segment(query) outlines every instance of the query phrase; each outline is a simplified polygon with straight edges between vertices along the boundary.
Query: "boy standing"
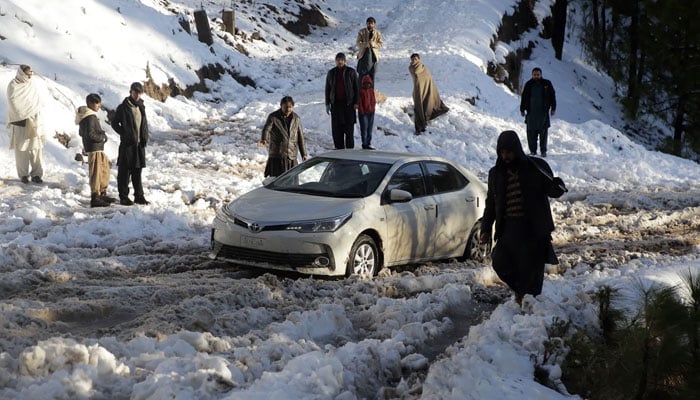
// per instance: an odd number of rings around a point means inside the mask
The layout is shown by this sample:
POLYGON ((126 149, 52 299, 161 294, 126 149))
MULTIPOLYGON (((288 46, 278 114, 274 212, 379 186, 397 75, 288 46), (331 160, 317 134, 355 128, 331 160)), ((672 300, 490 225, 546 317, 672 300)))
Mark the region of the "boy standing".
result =
POLYGON ((96 114, 101 105, 101 99, 98 94, 92 93, 87 96, 86 101, 87 106, 82 106, 78 108, 75 119, 75 123, 79 125, 79 134, 82 138, 84 151, 88 153, 89 179, 91 194, 90 207, 105 207, 115 200, 106 196, 106 192, 109 182, 111 164, 104 152, 104 144, 107 140, 106 132, 102 129, 96 114))

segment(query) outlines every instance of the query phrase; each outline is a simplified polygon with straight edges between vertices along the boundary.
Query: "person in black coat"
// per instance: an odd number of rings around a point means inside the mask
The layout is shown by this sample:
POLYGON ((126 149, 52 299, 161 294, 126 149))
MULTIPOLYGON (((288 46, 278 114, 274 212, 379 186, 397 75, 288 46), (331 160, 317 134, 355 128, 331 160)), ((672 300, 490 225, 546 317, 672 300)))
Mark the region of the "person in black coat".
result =
POLYGON ((99 95, 95 93, 91 93, 86 98, 86 106, 80 106, 76 112, 75 122, 79 125, 79 135, 82 137, 83 149, 88 155, 89 182, 91 191, 90 207, 106 207, 116 200, 107 196, 106 191, 109 183, 111 163, 104 151, 104 144, 108 139, 106 133, 101 127, 97 114, 101 105, 101 99, 99 95))
POLYGON ((332 135, 335 149, 350 149, 354 148, 354 125, 356 121, 356 111, 359 106, 359 88, 357 72, 352 68, 346 65, 346 58, 344 53, 338 53, 335 59, 337 66, 328 71, 326 79, 325 90, 325 102, 327 114, 331 114, 332 126, 332 135))
POLYGON ((548 130, 550 126, 550 117, 555 115, 557 105, 555 91, 552 84, 549 80, 542 78, 542 70, 536 67, 532 71, 532 79, 528 80, 523 89, 520 106, 521 115, 526 117, 527 135, 528 145, 531 156, 536 154, 538 138, 539 137, 540 150, 542 157, 546 157, 547 148, 548 130))
POLYGON ((497 161, 495 166, 490 169, 488 177, 488 189, 481 229, 481 242, 490 244, 492 236, 492 227, 495 222, 495 233, 493 237, 496 242, 492 255, 492 265, 499 277, 503 281, 515 292, 516 301, 520 304, 525 294, 537 295, 541 293, 545 263, 558 264, 551 242, 551 233, 554 228, 548 197, 558 198, 567 190, 561 178, 552 176, 551 168, 545 161, 539 158, 527 156, 523 151, 519 137, 514 131, 505 131, 500 134, 497 144, 497 161))
POLYGON ((121 205, 149 204, 144 195, 141 176, 142 170, 146 165, 145 150, 149 137, 148 126, 144 103, 140 97, 143 92, 143 85, 138 82, 133 82, 130 88, 130 93, 117 108, 111 123, 112 128, 120 135, 120 143, 117 163, 118 169, 117 181, 120 201, 121 205), (134 201, 129 200, 129 180, 131 180, 134 191, 134 201))

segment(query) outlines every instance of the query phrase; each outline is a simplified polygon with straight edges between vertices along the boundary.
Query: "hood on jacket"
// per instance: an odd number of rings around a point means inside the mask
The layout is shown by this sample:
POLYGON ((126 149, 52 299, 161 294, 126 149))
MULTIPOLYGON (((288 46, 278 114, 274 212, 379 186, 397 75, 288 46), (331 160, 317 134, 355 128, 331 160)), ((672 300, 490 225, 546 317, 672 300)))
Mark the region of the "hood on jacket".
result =
POLYGON ((372 79, 370 75, 364 75, 361 83, 363 87, 372 87, 373 83, 372 79), (366 86, 367 85, 369 86, 366 86))
POLYGON ((525 160, 527 156, 526 155, 522 147, 521 141, 516 132, 511 130, 501 132, 497 141, 496 154, 497 152, 497 159, 496 166, 503 165, 504 163, 501 159, 500 155, 500 151, 504 149, 512 151, 516 156, 516 160, 525 160))
POLYGON ((76 110, 75 123, 76 125, 80 124, 81 121, 85 118, 91 115, 96 115, 97 113, 88 107, 86 106, 81 106, 76 110))

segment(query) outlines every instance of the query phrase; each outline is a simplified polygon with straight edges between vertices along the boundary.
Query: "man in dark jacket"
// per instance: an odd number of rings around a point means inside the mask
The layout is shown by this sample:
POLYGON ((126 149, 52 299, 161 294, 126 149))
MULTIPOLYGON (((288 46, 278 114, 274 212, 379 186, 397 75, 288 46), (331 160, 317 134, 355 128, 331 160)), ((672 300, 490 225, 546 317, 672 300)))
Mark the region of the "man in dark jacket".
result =
POLYGON ((354 69, 346 65, 346 58, 344 53, 337 53, 335 60, 337 66, 328 71, 326 79, 325 92, 325 102, 327 114, 331 114, 332 124, 332 133, 335 149, 352 149, 354 146, 354 125, 356 121, 356 113, 359 103, 359 92, 358 75, 354 69))
POLYGON ((548 197, 560 197, 566 190, 563 181, 558 177, 552 177, 552 170, 543 159, 528 156, 524 153, 518 135, 513 131, 505 131, 500 134, 497 144, 497 161, 495 166, 489 170, 488 189, 481 229, 481 242, 491 243, 492 227, 495 221, 495 236, 496 244, 492 254, 492 265, 500 279, 506 283, 515 293, 516 301, 520 304, 525 294, 538 295, 542 289, 545 262, 553 264, 558 263, 551 244, 551 233, 554 228, 548 197))
POLYGON ((145 205, 149 204, 144 195, 141 176, 142 170, 146 165, 145 150, 148 140, 148 126, 144 103, 140 97, 143 92, 143 87, 141 83, 133 82, 130 88, 130 93, 117 108, 111 123, 112 128, 120 135, 120 143, 117 163, 118 169, 117 179, 120 204, 129 206, 135 203, 145 205), (134 191, 134 201, 129 199, 129 180, 131 180, 134 191))
POLYGON ((550 126, 550 115, 554 117, 556 110, 556 98, 555 91, 552 84, 549 80, 542 78, 542 73, 541 69, 536 67, 532 71, 532 78, 525 85, 521 97, 520 109, 521 115, 526 117, 528 147, 531 155, 536 155, 538 136, 540 141, 540 150, 542 157, 546 157, 547 147, 548 129, 550 126))
POLYGON ((110 172, 111 165, 110 161, 104 152, 104 144, 107 140, 107 136, 105 132, 101 127, 97 114, 101 105, 101 99, 99 95, 95 93, 91 93, 86 98, 86 106, 79 107, 76 113, 75 123, 79 125, 79 135, 81 136, 83 144, 83 149, 88 155, 89 182, 91 191, 90 207, 102 207, 109 206, 115 199, 106 196, 106 190, 109 184, 110 172))
POLYGON ((278 176, 297 165, 297 153, 300 153, 302 160, 307 160, 307 154, 304 141, 303 131, 299 115, 293 112, 294 104, 294 99, 290 96, 286 96, 281 99, 280 105, 280 109, 268 115, 267 119, 262 131, 261 139, 258 143, 259 147, 269 144, 268 157, 265 169, 264 176, 278 176))

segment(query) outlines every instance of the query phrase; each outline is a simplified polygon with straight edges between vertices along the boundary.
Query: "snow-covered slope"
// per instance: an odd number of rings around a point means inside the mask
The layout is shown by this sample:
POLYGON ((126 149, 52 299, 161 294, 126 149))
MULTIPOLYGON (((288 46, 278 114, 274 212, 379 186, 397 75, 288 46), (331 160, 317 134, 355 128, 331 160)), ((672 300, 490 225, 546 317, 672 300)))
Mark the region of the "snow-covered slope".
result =
MULTIPOLYGON (((203 5, 211 18, 220 18, 221 1, 112 0, 90 1, 1 0, 0 11, 0 84, 11 81, 19 63, 31 64, 46 95, 44 113, 48 123, 44 185, 22 185, 17 179, 5 123, 0 129, 0 267, 0 398, 89 398, 288 398, 349 399, 374 396, 377 386, 402 379, 402 370, 424 370, 430 362, 416 349, 454 327, 446 313, 470 305, 477 285, 493 285, 495 278, 490 268, 465 269, 462 265, 423 266, 420 272, 389 275, 374 282, 280 282, 274 277, 228 281, 234 273, 221 275, 199 288, 197 280, 183 282, 164 274, 194 268, 209 245, 209 225, 216 207, 261 184, 266 151, 255 146, 266 115, 277 108, 282 95, 294 96, 312 156, 332 148, 329 119, 323 106, 323 81, 336 53, 344 50, 353 61, 355 36, 368 16, 374 16, 385 38, 375 85, 388 99, 377 108, 374 146, 386 150, 439 154, 467 166, 483 179, 495 160, 495 142, 500 130, 515 129, 524 141, 524 125, 518 110, 519 97, 486 75, 486 65, 515 44, 489 47, 503 14, 512 10, 516 0, 352 0, 236 2, 238 36, 225 35, 214 20, 214 45, 207 46, 182 30, 180 19, 193 22, 192 11, 203 5), (150 206, 89 210, 87 169, 72 159, 81 148, 73 113, 90 91, 100 93, 105 108, 112 109, 127 95, 130 82, 146 80, 147 65, 157 86, 172 80, 182 87, 200 82, 195 70, 216 63, 256 82, 248 87, 226 73, 219 81, 206 80, 210 92, 145 102, 152 132, 143 180, 150 206), (415 137, 410 115, 412 83, 407 69, 412 52, 419 52, 451 112, 429 123, 428 133, 415 137), (303 37, 289 33, 278 21, 294 21, 302 8, 314 5, 328 17, 328 27, 314 27, 303 37), (83 330, 104 313, 122 331, 82 338, 72 324, 77 317, 83 330), (141 314, 143 303, 165 303, 169 308, 141 314), (67 149, 53 135, 58 132, 72 137, 67 149), (71 282, 90 282, 70 289, 71 282)), ((609 214, 590 219, 586 214, 619 203, 651 210, 638 220, 630 219, 612 227, 624 229, 683 221, 697 227, 698 164, 642 148, 613 128, 620 119, 610 80, 586 64, 575 41, 567 42, 564 61, 554 61, 549 44, 530 31, 522 40, 536 40, 538 45, 524 70, 540 65, 557 90, 559 106, 551 129, 548 161, 572 191, 553 205, 556 217, 579 223, 555 234, 557 244, 590 234, 607 233, 609 214), (663 218, 656 218, 665 203, 676 208, 663 218), (601 220, 595 231, 579 226, 601 220), (645 196, 659 196, 650 206, 645 196)), ((503 399, 521 392, 537 398, 560 398, 564 396, 532 381, 529 355, 541 347, 545 327, 554 315, 574 317, 580 325, 595 323, 587 292, 602 284, 626 285, 639 273, 650 281, 669 278, 674 271, 698 267, 697 249, 689 256, 634 260, 626 253, 615 269, 598 271, 585 254, 567 257, 568 276, 548 275, 543 298, 529 299, 526 316, 510 302, 499 306, 490 319, 453 347, 442 362, 431 365, 424 388, 425 398, 458 398, 503 399)), ((106 125, 104 111, 99 113, 109 137, 106 150, 115 162, 119 137, 106 125)), ((551 0, 538 2, 537 15, 542 19, 551 0)), ((116 172, 113 168, 110 194, 116 195, 116 172)), ((409 396, 410 386, 405 382, 396 390, 409 396)), ((0 95, 0 121, 8 105, 0 95)))

